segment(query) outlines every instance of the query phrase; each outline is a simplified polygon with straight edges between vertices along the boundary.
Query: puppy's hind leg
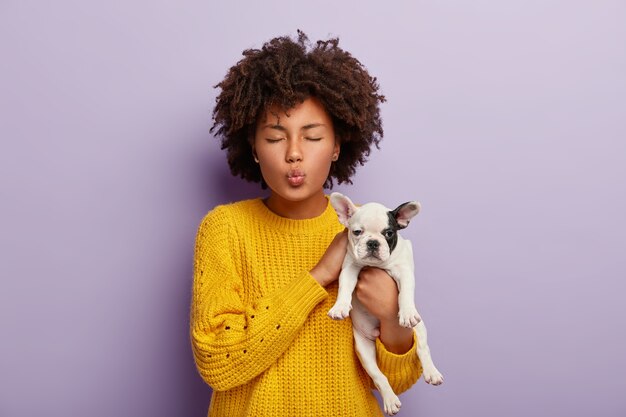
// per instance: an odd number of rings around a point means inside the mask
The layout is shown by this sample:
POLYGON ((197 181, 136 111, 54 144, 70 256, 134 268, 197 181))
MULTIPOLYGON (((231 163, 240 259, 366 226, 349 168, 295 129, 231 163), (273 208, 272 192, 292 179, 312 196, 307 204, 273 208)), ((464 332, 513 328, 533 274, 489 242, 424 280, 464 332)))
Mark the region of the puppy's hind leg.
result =
POLYGON ((427 341, 427 331, 424 322, 422 321, 414 328, 417 335, 417 353, 423 368, 423 375, 426 382, 432 385, 440 385, 443 381, 443 376, 436 368, 432 360, 429 347, 427 341))
POLYGON ((365 338, 362 334, 353 329, 356 351, 362 365, 368 374, 372 379, 375 385, 380 393, 383 400, 385 413, 389 415, 394 415, 400 410, 401 402, 391 387, 386 376, 380 370, 377 365, 376 358, 376 348, 375 341, 365 338))

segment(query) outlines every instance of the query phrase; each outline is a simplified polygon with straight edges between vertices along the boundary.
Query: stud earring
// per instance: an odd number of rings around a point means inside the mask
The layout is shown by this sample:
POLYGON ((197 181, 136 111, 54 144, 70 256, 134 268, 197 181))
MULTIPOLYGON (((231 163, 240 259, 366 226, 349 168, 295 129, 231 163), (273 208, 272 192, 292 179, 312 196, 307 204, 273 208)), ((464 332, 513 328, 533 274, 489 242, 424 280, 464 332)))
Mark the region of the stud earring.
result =
POLYGON ((338 159, 338 155, 336 154, 335 153, 332 157, 332 161, 337 161, 338 159))
POLYGON ((253 154, 254 161, 255 161, 258 165, 259 161, 257 157, 256 154, 253 154))

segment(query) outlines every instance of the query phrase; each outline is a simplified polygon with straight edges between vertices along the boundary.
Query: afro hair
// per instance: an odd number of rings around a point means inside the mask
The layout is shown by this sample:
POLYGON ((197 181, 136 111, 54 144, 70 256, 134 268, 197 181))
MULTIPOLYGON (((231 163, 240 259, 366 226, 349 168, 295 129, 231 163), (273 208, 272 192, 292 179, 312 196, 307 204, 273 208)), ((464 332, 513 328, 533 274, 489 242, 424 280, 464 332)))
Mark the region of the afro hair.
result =
POLYGON ((228 163, 232 174, 253 182, 260 182, 263 188, 267 188, 258 165, 254 162, 252 148, 257 121, 273 106, 288 110, 310 97, 315 97, 322 103, 331 118, 341 149, 338 161, 332 164, 325 186, 332 189, 334 178, 339 183, 352 183, 351 178, 355 173, 357 164, 363 165, 369 156, 372 144, 378 148, 383 135, 379 104, 386 101, 385 97, 378 93, 379 87, 375 77, 371 77, 363 65, 349 53, 338 46, 338 38, 317 42, 315 46, 311 46, 307 36, 298 29, 298 40, 294 41, 288 37, 277 37, 265 43, 261 49, 247 49, 242 52, 244 57, 228 70, 226 77, 213 88, 221 88, 213 113, 214 124, 209 131, 221 139, 221 148, 226 149, 228 163))

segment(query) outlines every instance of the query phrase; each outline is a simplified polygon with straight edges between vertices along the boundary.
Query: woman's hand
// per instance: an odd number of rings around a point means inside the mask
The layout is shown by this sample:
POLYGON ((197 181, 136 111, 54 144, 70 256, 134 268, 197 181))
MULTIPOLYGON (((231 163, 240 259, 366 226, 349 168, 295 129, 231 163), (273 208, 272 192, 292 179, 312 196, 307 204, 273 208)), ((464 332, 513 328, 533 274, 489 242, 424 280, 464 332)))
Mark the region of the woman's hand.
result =
POLYGON ((324 287, 333 282, 338 278, 346 253, 348 242, 348 231, 346 228, 345 230, 337 234, 318 263, 310 272, 317 282, 324 287))
POLYGON ((390 275, 382 269, 370 267, 365 267, 361 269, 355 291, 358 299, 372 314, 382 322, 398 321, 398 288, 396 283, 390 275))
POLYGON ((359 274, 359 278, 355 289, 357 298, 373 315, 379 319, 381 324, 380 333, 380 339, 388 350, 394 353, 401 354, 406 352, 411 348, 413 340, 413 330, 399 325, 398 314, 399 310, 398 299, 398 288, 394 279, 385 271, 378 268, 368 267, 364 267, 359 274))

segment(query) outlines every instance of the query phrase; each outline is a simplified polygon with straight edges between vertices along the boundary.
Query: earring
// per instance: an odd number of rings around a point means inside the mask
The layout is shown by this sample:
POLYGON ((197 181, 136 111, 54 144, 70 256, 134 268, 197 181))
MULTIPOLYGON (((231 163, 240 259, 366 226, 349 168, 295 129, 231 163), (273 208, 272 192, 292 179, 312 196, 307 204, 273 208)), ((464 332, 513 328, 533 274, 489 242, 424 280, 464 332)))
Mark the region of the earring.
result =
POLYGON ((335 153, 332 157, 332 161, 337 161, 338 159, 338 155, 336 154, 335 153))
POLYGON ((259 161, 257 157, 256 154, 253 154, 254 161, 255 161, 258 165, 259 161))

